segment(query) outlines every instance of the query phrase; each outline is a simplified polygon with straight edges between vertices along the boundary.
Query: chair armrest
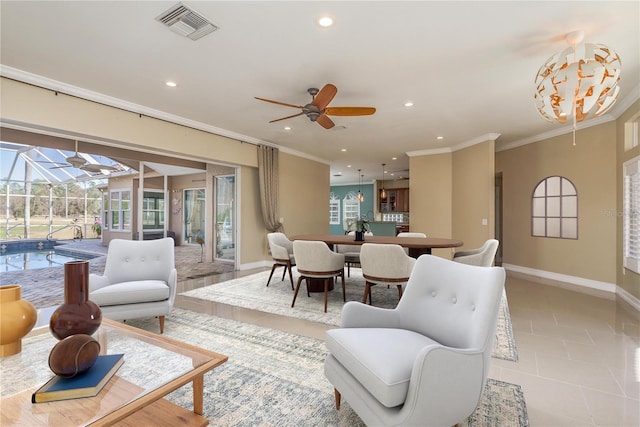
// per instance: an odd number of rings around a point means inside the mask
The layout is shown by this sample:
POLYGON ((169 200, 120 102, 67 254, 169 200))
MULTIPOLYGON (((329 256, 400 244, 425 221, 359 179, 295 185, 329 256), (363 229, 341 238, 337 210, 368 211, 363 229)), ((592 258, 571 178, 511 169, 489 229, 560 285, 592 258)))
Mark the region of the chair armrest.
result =
POLYGON ((485 364, 483 352, 479 349, 457 349, 435 344, 425 347, 418 355, 414 363, 407 396, 402 410, 414 408, 413 419, 419 419, 428 416, 434 425, 452 425, 459 421, 460 414, 470 415, 478 405, 484 385, 488 368, 485 364))
POLYGON ((386 309, 369 305, 354 301, 349 301, 344 306, 341 315, 341 328, 400 328, 400 320, 396 309, 386 309))
POLYGON ((89 293, 107 286, 111 285, 111 283, 108 277, 95 274, 90 274, 89 277, 89 293))

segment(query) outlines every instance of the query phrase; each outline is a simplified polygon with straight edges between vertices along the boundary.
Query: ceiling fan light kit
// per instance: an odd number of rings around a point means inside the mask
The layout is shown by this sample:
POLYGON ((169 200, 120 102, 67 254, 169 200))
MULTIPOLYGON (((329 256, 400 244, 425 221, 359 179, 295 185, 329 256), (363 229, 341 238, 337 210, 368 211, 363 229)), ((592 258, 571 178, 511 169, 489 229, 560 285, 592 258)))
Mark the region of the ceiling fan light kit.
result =
POLYGON ((272 120, 268 123, 272 123, 300 116, 304 114, 313 122, 320 124, 324 129, 330 129, 334 127, 334 122, 327 116, 355 116, 372 115, 377 110, 373 107, 328 107, 328 105, 333 99, 337 93, 337 89, 335 85, 331 84, 327 84, 320 90, 317 88, 310 88, 306 90, 312 97, 312 101, 303 106, 286 103, 258 97, 254 98, 262 101, 294 108, 301 109, 300 113, 272 120))
POLYGON ((581 43, 584 35, 583 31, 575 31, 565 36, 569 47, 557 53, 547 60, 538 71, 535 79, 536 91, 534 97, 538 111, 543 117, 549 121, 565 124, 571 119, 573 123, 573 145, 575 145, 575 134, 577 123, 589 118, 602 115, 612 107, 618 96, 621 71, 621 61, 619 55, 612 49, 603 44, 581 43))

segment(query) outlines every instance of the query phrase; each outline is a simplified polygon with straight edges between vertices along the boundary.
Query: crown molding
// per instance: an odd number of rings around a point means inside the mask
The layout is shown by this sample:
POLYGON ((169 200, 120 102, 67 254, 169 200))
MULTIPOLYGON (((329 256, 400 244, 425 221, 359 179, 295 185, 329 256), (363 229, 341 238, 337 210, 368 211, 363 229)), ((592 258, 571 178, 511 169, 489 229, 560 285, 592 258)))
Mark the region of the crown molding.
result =
POLYGON ((112 97, 93 91, 71 85, 8 66, 0 64, 0 77, 4 77, 45 89, 62 93, 82 99, 94 102, 176 124, 246 143, 257 145, 263 144, 277 148, 282 152, 326 164, 331 164, 328 160, 319 158, 305 153, 255 138, 175 115, 112 97))
MULTIPOLYGON (((617 101, 608 113, 598 117, 582 122, 578 123, 576 129, 579 130, 606 123, 615 120, 631 107, 640 97, 640 83, 632 89, 629 95, 622 99, 617 101)), ((503 144, 496 148, 496 152, 503 151, 515 148, 570 133, 574 130, 572 125, 567 125, 556 129, 509 143, 503 144)))
POLYGON ((480 143, 492 140, 494 141, 501 135, 498 133, 489 133, 477 137, 467 141, 457 144, 451 147, 447 147, 435 149, 422 150, 406 152, 405 154, 410 157, 415 157, 420 156, 440 154, 449 153, 464 149, 480 143))

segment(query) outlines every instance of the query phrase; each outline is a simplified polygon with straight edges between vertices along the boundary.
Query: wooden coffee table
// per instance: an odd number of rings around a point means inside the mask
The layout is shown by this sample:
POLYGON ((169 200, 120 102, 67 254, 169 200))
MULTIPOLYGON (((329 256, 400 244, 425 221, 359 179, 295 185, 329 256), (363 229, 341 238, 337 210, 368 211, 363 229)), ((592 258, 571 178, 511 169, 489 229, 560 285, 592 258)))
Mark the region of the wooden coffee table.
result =
POLYGON ((134 426, 149 425, 208 425, 208 420, 203 417, 204 374, 228 360, 226 356, 104 318, 95 338, 100 342, 102 354, 124 353, 124 363, 105 387, 96 397, 33 404, 30 399, 33 392, 54 375, 48 367, 48 356, 51 349, 57 342, 46 327, 35 329, 23 340, 21 353, 0 360, 0 405, 1 409, 0 425, 58 425, 62 426, 75 425, 105 426, 112 425, 134 426), (193 382, 193 412, 163 399, 166 395, 190 382, 193 382))

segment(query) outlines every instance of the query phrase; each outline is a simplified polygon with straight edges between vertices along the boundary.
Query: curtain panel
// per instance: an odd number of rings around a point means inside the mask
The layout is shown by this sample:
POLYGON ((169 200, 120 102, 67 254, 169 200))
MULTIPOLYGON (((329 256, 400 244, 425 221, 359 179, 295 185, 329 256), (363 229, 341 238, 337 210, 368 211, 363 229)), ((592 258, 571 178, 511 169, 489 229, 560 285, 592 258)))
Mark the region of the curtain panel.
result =
POLYGON ((279 169, 278 165, 279 149, 264 145, 258 145, 258 167, 260 196, 263 219, 266 227, 269 232, 273 232, 282 231, 282 224, 278 220, 277 214, 278 200, 278 177, 279 169))

